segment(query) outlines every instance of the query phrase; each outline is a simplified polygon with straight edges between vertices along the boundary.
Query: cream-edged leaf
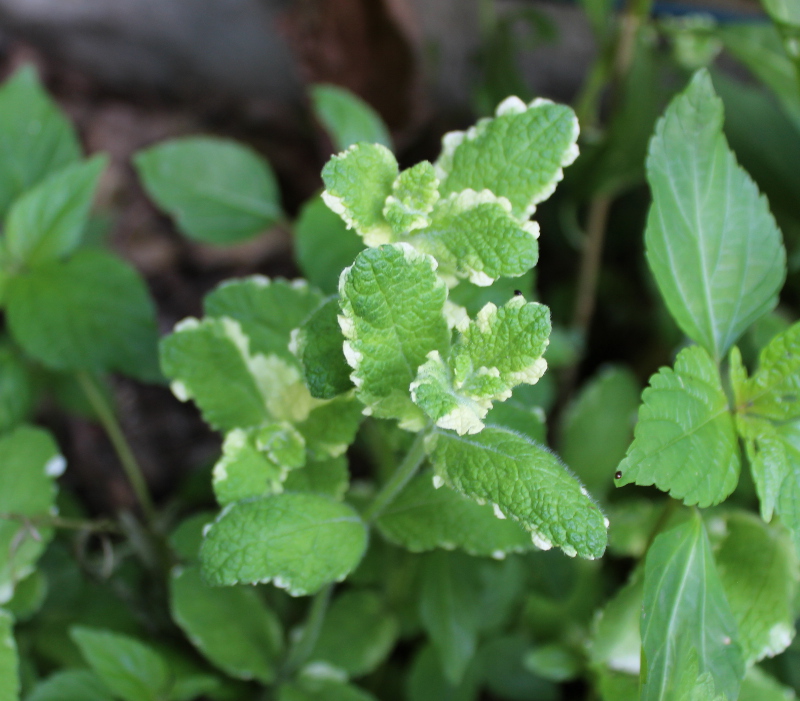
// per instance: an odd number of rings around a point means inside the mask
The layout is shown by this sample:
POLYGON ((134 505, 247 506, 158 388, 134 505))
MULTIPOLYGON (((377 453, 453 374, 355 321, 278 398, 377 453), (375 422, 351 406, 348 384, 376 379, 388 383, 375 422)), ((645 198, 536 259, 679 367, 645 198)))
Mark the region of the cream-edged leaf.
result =
POLYGON ((400 173, 392 185, 392 194, 387 197, 383 212, 384 217, 389 223, 394 233, 398 235, 427 227, 430 223, 430 214, 439 198, 438 186, 439 182, 436 176, 434 167, 427 161, 423 161, 400 173))

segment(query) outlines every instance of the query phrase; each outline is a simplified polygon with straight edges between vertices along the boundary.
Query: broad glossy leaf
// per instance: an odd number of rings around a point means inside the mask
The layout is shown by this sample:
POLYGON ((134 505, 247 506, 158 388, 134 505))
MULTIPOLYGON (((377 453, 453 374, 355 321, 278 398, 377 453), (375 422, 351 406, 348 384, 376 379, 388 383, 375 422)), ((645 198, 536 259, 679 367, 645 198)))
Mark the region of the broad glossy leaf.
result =
POLYGON ((292 350, 301 362, 306 383, 312 396, 323 399, 330 399, 353 388, 353 384, 350 378, 351 369, 346 362, 343 350, 344 338, 338 320, 340 309, 338 298, 332 297, 315 311, 303 324, 292 337, 292 350))
POLYGON ((54 673, 43 681, 38 682, 26 699, 26 701, 65 701, 69 699, 79 699, 83 701, 111 701, 113 697, 109 689, 99 676, 93 672, 86 670, 67 670, 54 673))
POLYGON ((565 553, 593 559, 601 556, 605 550, 607 522, 599 508, 578 481, 572 476, 555 455, 545 448, 511 432, 495 428, 486 428, 481 433, 471 436, 459 436, 454 433, 439 431, 434 434, 431 459, 436 475, 445 483, 480 503, 491 502, 504 515, 519 522, 531 533, 534 545, 547 550, 554 545, 563 549, 565 553))
POLYGON ((354 228, 368 246, 377 246, 392 241, 392 230, 383 213, 386 198, 392 194, 392 186, 399 172, 396 159, 389 149, 378 144, 359 143, 329 160, 321 174, 326 187, 321 196, 330 209, 341 216, 349 228, 354 228))
POLYGON ((221 506, 244 499, 265 496, 282 491, 284 482, 290 470, 302 467, 305 463, 305 440, 289 423, 271 423, 254 429, 234 429, 226 434, 222 447, 223 455, 214 467, 212 481, 215 497, 221 506))
POLYGON ((563 176, 563 167, 570 165, 578 155, 577 140, 579 129, 577 119, 569 107, 538 98, 526 106, 519 98, 509 97, 498 106, 493 119, 483 119, 466 132, 452 132, 444 136, 441 155, 435 164, 440 182, 440 193, 444 196, 470 189, 477 191, 487 189, 511 202, 513 215, 524 222, 535 210, 537 204, 550 196, 563 176))
POLYGON ((33 374, 19 352, 9 343, 0 342, 0 434, 8 431, 28 417, 33 409, 36 396, 36 391, 33 374))
POLYGON ((726 519, 727 532, 715 555, 719 576, 738 627, 740 644, 745 662, 749 665, 782 652, 790 643, 795 633, 793 604, 798 576, 797 561, 791 541, 785 531, 770 527, 760 519, 744 512, 736 512, 726 519))
POLYGON ((392 185, 392 194, 387 197, 383 212, 384 217, 389 223, 394 233, 398 235, 427 227, 431 223, 430 215, 440 196, 438 190, 439 182, 432 164, 427 161, 423 161, 400 173, 392 185))
POLYGON ((0 701, 19 701, 20 683, 18 673, 18 658, 16 642, 13 633, 13 617, 0 608, 0 701))
POLYGON ((618 486, 627 484, 654 485, 688 505, 695 504, 704 507, 721 502, 731 493, 737 484, 740 467, 740 457, 736 432, 717 366, 705 350, 695 345, 680 351, 673 368, 663 368, 650 378, 650 386, 644 390, 633 442, 619 468, 622 477, 616 481, 618 486))
POLYGON ((346 266, 350 265, 357 255, 366 246, 356 232, 348 228, 342 218, 328 207, 318 194, 305 203, 295 223, 294 233, 295 255, 300 268, 309 282, 327 294, 337 293, 340 273, 346 266))
POLYGON ((66 463, 49 433, 44 430, 23 425, 10 432, 0 436, 0 515, 12 514, 17 516, 17 520, 0 517, 0 605, 12 599, 16 583, 30 574, 52 536, 52 528, 32 525, 27 526, 19 521, 19 517, 47 516, 53 510, 57 488, 54 479, 63 473, 66 463))
POLYGON ((331 84, 316 84, 311 86, 310 93, 315 114, 330 136, 336 150, 341 151, 359 142, 378 143, 391 149, 392 145, 388 130, 382 119, 372 107, 350 91, 331 84))
POLYGON ((5 216, 7 209, 13 200, 49 175, 78 160, 80 156, 80 147, 73 126, 43 89, 33 67, 27 66, 17 71, 0 89, 0 205, 0 216, 5 216))
POLYGON ((170 607, 173 619, 181 628, 195 647, 212 663, 227 674, 240 679, 255 679, 266 684, 274 682, 283 645, 280 620, 264 603, 254 589, 242 587, 212 588, 203 582, 198 566, 173 570, 170 582, 170 607))
POLYGON ((220 586, 241 583, 263 583, 270 582, 296 596, 313 593, 326 584, 344 579, 361 560, 366 546, 366 528, 357 513, 349 506, 322 495, 305 493, 284 493, 259 499, 233 504, 226 509, 208 531, 201 550, 201 559, 204 577, 211 585, 220 586))
POLYGON ((289 350, 289 343, 292 330, 300 326, 321 303, 323 298, 320 292, 311 287, 303 280, 288 281, 281 279, 274 280, 261 276, 252 276, 247 278, 228 281, 223 283, 205 297, 203 305, 206 316, 218 318, 226 317, 236 320, 249 340, 250 353, 266 355, 275 354, 288 361, 295 361, 289 350))
POLYGON ((368 249, 360 254, 353 265, 344 271, 340 283, 340 295, 343 314, 340 323, 346 339, 344 346, 345 357, 353 370, 351 377, 356 386, 357 396, 377 418, 398 418, 402 426, 419 430, 425 423, 424 413, 411 401, 409 388, 425 358, 432 351, 446 352, 451 336, 443 312, 447 294, 446 286, 436 274, 435 261, 404 243, 368 249))
POLYGON ((715 565, 703 522, 695 511, 687 521, 657 536, 649 550, 645 561, 644 598, 641 631, 646 674, 642 679, 641 701, 680 701, 682 690, 695 687, 699 676, 708 675, 707 682, 731 701, 735 701, 745 669, 740 646, 737 641, 736 622, 729 605, 715 565))
POLYGON ((150 197, 175 219, 180 230, 188 236, 199 241, 215 244, 232 244, 251 238, 272 226, 282 215, 277 184, 271 168, 265 159, 252 150, 236 142, 213 137, 183 137, 158 144, 136 154, 133 161, 150 197))
POLYGON ((743 681, 738 701, 791 701, 796 698, 794 690, 782 685, 755 665, 749 669, 743 681))
POLYGON ((578 396, 565 413, 562 423, 562 433, 559 445, 561 457, 583 482, 592 494, 602 498, 613 485, 614 473, 631 442, 640 393, 638 383, 634 375, 624 367, 617 366, 606 368, 586 383, 578 396))
POLYGON ((653 197, 645 235, 647 259, 670 312, 684 332, 707 350, 716 359, 720 359, 748 326, 775 306, 785 275, 786 256, 781 236, 766 202, 747 173, 739 167, 722 133, 723 106, 713 89, 708 73, 702 69, 695 75, 687 89, 673 100, 657 127, 650 145, 647 170, 653 197))
POLYGON ((167 697, 172 684, 172 676, 166 660, 149 646, 134 638, 109 631, 82 627, 73 627, 70 632, 72 639, 78 646, 83 656, 90 666, 101 678, 114 695, 124 701, 160 701, 167 697))
POLYGON ((342 670, 351 678, 361 677, 375 670, 391 653, 398 635, 398 622, 379 595, 369 590, 348 590, 335 599, 328 610, 315 647, 310 657, 311 662, 322 661, 342 670))
POLYGON ((321 459, 309 459, 303 468, 291 471, 284 482, 284 491, 308 492, 330 496, 340 501, 348 490, 350 479, 347 457, 341 455, 336 457, 321 459))
POLYGON ((438 552, 425 557, 419 603, 421 620, 439 655, 446 679, 454 686, 461 682, 476 651, 480 621, 479 583, 474 560, 463 554, 438 552))
POLYGON ((65 263, 54 261, 14 277, 10 282, 7 292, 7 320, 13 337, 30 355, 51 369, 62 370, 85 370, 97 372, 118 371, 144 381, 160 380, 157 361, 157 332, 154 306, 144 282, 135 270, 123 261, 103 251, 86 249, 78 251, 65 263))
POLYGON ((472 555, 502 557, 509 552, 523 552, 533 547, 529 534, 515 521, 498 518, 489 504, 481 505, 451 489, 442 485, 438 490, 433 486, 430 471, 416 476, 381 514, 376 525, 383 536, 391 542, 414 552, 422 552, 439 548, 449 549, 460 548, 472 555))

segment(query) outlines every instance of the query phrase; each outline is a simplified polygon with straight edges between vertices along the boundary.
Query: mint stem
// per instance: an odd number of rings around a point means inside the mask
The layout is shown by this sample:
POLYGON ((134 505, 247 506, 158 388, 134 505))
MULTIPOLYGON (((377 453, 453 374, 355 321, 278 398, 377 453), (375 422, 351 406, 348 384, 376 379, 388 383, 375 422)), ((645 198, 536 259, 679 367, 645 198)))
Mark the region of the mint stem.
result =
POLYGON ((291 678, 308 660, 312 654, 318 640, 327 611, 334 584, 329 584, 317 593, 312 600, 307 619, 301 633, 300 637, 292 647, 285 664, 284 677, 291 678))
POLYGON ((417 472, 426 457, 424 442, 429 431, 423 431, 418 434, 404 459, 363 513, 364 520, 373 523, 397 496, 417 472))

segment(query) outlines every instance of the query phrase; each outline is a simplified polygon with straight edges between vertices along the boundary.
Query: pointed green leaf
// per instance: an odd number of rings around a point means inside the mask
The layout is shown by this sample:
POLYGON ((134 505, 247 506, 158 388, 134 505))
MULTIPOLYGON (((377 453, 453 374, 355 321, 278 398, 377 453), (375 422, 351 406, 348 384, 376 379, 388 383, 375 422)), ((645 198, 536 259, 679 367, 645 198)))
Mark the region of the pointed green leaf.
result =
POLYGON ((476 701, 480 688, 480 675, 476 665, 469 666, 461 682, 456 685, 451 684, 445 676, 439 656, 433 645, 428 644, 420 648, 412 663, 408 679, 408 701, 476 701))
POLYGON ((435 165, 441 182, 440 191, 444 196, 470 189, 478 191, 487 189, 511 202, 514 216, 523 221, 528 219, 535 210, 536 205, 550 196, 563 176, 563 168, 571 164, 578 155, 577 140, 579 129, 576 117, 570 107, 555 104, 547 100, 537 99, 526 106, 519 98, 509 97, 497 107, 494 118, 481 120, 467 132, 452 132, 444 136, 442 152, 435 165))
POLYGON ((274 280, 261 276, 252 276, 247 278, 228 281, 223 283, 205 297, 203 305, 206 316, 218 318, 227 317, 236 320, 249 340, 250 353, 266 355, 274 354, 288 361, 295 361, 289 350, 289 343, 292 330, 299 327, 322 302, 323 296, 303 280, 289 281, 280 279, 274 280))
POLYGON ((511 432, 495 428, 488 428, 473 436, 461 436, 439 430, 435 435, 431 458, 437 476, 447 484, 476 501, 493 503, 501 513, 521 523, 532 534, 533 544, 542 549, 548 549, 554 545, 563 549, 565 553, 593 559, 601 556, 605 550, 607 523, 601 511, 578 481, 570 474, 556 456, 545 448, 511 432))
POLYGON ((421 620, 439 655, 445 676, 452 685, 460 684, 476 651, 480 621, 480 610, 479 583, 473 560, 465 555, 457 553, 446 553, 441 551, 425 556, 419 604, 421 620))
POLYGON ((746 664, 750 665, 768 656, 775 656, 787 648, 795 634, 793 605, 798 577, 797 561, 791 541, 785 531, 772 528, 756 517, 743 512, 730 514, 726 520, 727 532, 715 555, 719 575, 739 631, 739 641, 746 664))
POLYGON ((108 156, 99 155, 87 161, 73 164, 53 174, 12 203, 6 222, 4 245, 7 260, 5 264, 17 268, 28 265, 33 266, 60 258, 70 253, 79 245, 87 223, 90 209, 101 173, 108 163, 108 156))
POLYGON ((282 215, 277 184, 271 167, 258 153, 236 142, 213 137, 184 137, 159 144, 137 153, 134 158, 135 166, 147 192, 157 205, 174 217, 180 230, 186 235, 199 241, 215 244, 232 244, 249 239, 273 225, 282 215))
POLYGON ((794 690, 780 684, 773 678, 756 666, 749 669, 743 681, 738 701, 791 701, 796 698, 794 690))
POLYGON ((439 198, 438 183, 434 168, 430 162, 423 161, 400 173, 394 182, 392 188, 392 194, 388 196, 382 213, 395 234, 401 235, 406 232, 426 228, 430 223, 430 214, 439 198))
POLYGON ((80 147, 73 126, 43 89, 33 67, 27 66, 17 71, 0 89, 0 195, 0 216, 4 217, 11 202, 49 175, 77 160, 80 156, 80 147))
POLYGON ((705 350, 696 345, 680 351, 673 368, 663 368, 650 378, 650 386, 644 390, 633 442, 619 468, 622 477, 616 481, 618 486, 627 484, 654 485, 688 505, 695 504, 704 507, 721 502, 731 493, 737 484, 740 467, 739 448, 734 424, 716 365, 705 350))
POLYGON ((575 652, 563 644, 555 643, 550 643, 535 648, 526 654, 523 663, 526 669, 540 677, 553 682, 563 682, 575 679, 581 671, 581 661, 575 652))
POLYGON ((303 493, 285 493, 230 505, 208 531, 201 550, 201 559, 204 576, 209 583, 216 586, 244 583, 272 582, 295 596, 313 593, 326 584, 344 579, 360 561, 366 546, 366 528, 357 513, 349 506, 322 495, 303 493))
POLYGON ((135 270, 121 260, 103 251, 86 249, 78 251, 65 263, 53 261, 11 279, 7 292, 7 318, 12 336, 32 356, 50 368, 60 370, 118 371, 145 381, 154 381, 160 378, 157 362, 157 334, 154 305, 143 281, 135 270))
POLYGON ((562 423, 562 433, 559 447, 561 457, 583 482, 592 494, 602 498, 613 485, 614 473, 631 442, 639 399, 639 385, 634 375, 624 367, 612 366, 604 369, 585 384, 581 392, 565 413, 562 423))
POLYGON ((351 678, 361 677, 375 670, 391 653, 398 635, 398 623, 394 615, 387 610, 385 602, 376 593, 366 590, 350 590, 337 597, 331 605, 327 613, 314 649, 310 657, 311 663, 321 661, 343 671, 351 678))
POLYGON ((344 455, 325 459, 312 459, 307 461, 303 468, 290 471, 284 483, 284 490, 288 492, 308 492, 330 496, 337 500, 342 500, 349 486, 350 478, 347 459, 344 455))
POLYGON ((353 442, 359 427, 364 417, 362 412, 363 406, 350 394, 345 394, 326 402, 320 402, 311 410, 306 419, 297 424, 296 428, 303 435, 309 455, 316 459, 321 460, 342 455, 353 442))
POLYGON ((330 399, 353 388, 353 384, 350 378, 351 370, 346 361, 343 350, 344 338, 338 320, 340 309, 338 298, 332 296, 305 321, 292 338, 292 349, 301 363, 306 383, 312 396, 323 399, 330 399))
POLYGON ((653 198, 645 234, 648 262, 671 314, 685 333, 702 346, 716 359, 720 359, 748 326, 775 306, 785 275, 786 256, 780 233, 764 198, 750 177, 737 163, 722 132, 723 102, 715 95, 708 72, 701 70, 695 75, 687 89, 673 100, 657 127, 650 145, 647 167, 653 198))
POLYGON ((203 582, 198 566, 174 570, 170 582, 170 607, 173 619, 178 624, 195 647, 212 663, 227 674, 240 679, 254 679, 267 684, 274 682, 283 644, 280 620, 263 602, 254 589, 241 587, 211 588, 203 582))
POLYGON ((392 148, 391 140, 386 126, 381 118, 372 107, 350 91, 334 85, 326 84, 316 84, 311 86, 310 93, 315 114, 322 123, 329 134, 336 150, 341 151, 359 142, 377 143, 392 148))
POLYGON ((387 198, 392 194, 392 186, 398 175, 398 166, 395 157, 386 147, 377 144, 359 143, 329 160, 321 173, 326 189, 321 196, 330 209, 340 215, 349 228, 354 228, 369 246, 376 246, 392 241, 392 231, 382 212, 387 198))
POLYGON ((793 422, 777 426, 777 433, 782 443, 783 450, 787 461, 788 469, 778 491, 777 510, 783 522, 790 530, 798 554, 800 554, 800 422, 793 422))
POLYGON ((629 581, 620 589, 595 618, 589 653, 593 665, 600 665, 614 671, 638 676, 640 671, 641 655, 641 645, 640 624, 643 596, 643 573, 641 568, 637 568, 631 575, 629 581))
POLYGON ((13 595, 15 584, 30 574, 52 536, 52 531, 49 527, 27 526, 19 521, 20 517, 48 516, 54 508, 56 490, 55 478, 63 473, 66 463, 49 433, 44 430, 23 425, 0 437, 0 604, 8 602, 13 595), (4 515, 14 515, 17 519, 3 518, 4 515))
POLYGON ((65 701, 69 699, 79 699, 83 701, 112 701, 112 694, 106 685, 98 675, 88 670, 68 670, 66 671, 56 672, 43 681, 38 682, 26 699, 26 701, 65 701))
POLYGON ((20 685, 18 671, 18 657, 16 644, 13 633, 13 619, 11 615, 0 609, 0 701, 19 701, 20 695, 20 685))
POLYGON ((430 472, 426 472, 416 476, 381 514, 376 525, 383 536, 391 542, 414 552, 422 552, 439 548, 451 549, 460 548, 472 555, 502 557, 511 552, 523 552, 533 547, 530 536, 520 525, 513 521, 498 518, 489 505, 481 505, 442 485, 438 490, 433 486, 430 472))
POLYGON ((377 418, 398 418, 403 427, 419 429, 425 424, 425 416, 409 397, 409 388, 426 356, 433 350, 445 352, 449 345, 450 333, 443 312, 447 294, 446 286, 435 273, 435 261, 404 243, 368 249, 360 254, 352 266, 343 272, 340 284, 341 305, 343 313, 340 323, 346 339, 344 346, 345 357, 353 370, 351 377, 357 388, 357 396, 377 418))
POLYGON ((73 627, 69 633, 92 669, 99 675, 114 695, 125 701, 159 701, 166 698, 172 685, 172 676, 166 660, 149 646, 133 638, 109 631, 82 627, 73 627))
POLYGON ((740 647, 737 642, 736 623, 717 572, 703 522, 696 512, 687 521, 657 536, 648 552, 645 564, 644 599, 641 627, 643 658, 646 664, 646 675, 642 677, 641 701, 682 701, 681 689, 693 688, 699 675, 708 675, 710 683, 730 701, 735 701, 745 669, 740 647))
POLYGON ((324 669, 320 675, 313 668, 300 675, 302 676, 292 683, 281 685, 277 701, 378 701, 375 697, 358 687, 347 683, 333 676, 326 676, 324 669))
POLYGON ((788 460, 784 443, 773 423, 760 417, 737 414, 736 419, 737 430, 743 441, 751 472, 759 499, 762 518, 766 521, 770 521, 779 498, 781 487, 791 470, 788 460))
POLYGON ((227 434, 223 443, 223 455, 213 468, 213 486, 215 497, 221 506, 248 498, 264 496, 282 491, 284 482, 290 470, 304 466, 305 460, 305 440, 290 424, 282 422, 247 430, 235 429, 227 434))
POLYGON ((0 342, 0 434, 9 431, 28 417, 33 409, 36 396, 36 392, 34 376, 18 350, 9 343, 0 342))

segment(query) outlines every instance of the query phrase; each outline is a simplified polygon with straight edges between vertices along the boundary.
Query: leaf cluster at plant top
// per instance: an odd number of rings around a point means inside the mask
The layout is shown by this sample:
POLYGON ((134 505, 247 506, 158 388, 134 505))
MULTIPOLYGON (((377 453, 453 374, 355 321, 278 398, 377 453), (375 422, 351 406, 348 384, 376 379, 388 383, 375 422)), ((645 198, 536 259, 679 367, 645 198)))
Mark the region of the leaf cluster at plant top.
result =
MULTIPOLYGON (((585 3, 602 49, 595 70, 617 90, 608 131, 598 140, 599 89, 589 82, 576 108, 591 132, 578 161, 578 118, 567 105, 510 97, 468 130, 446 134, 438 159, 400 170, 388 130, 370 107, 339 87, 319 85, 310 90, 317 119, 338 151, 321 171, 325 189, 306 203, 293 227, 297 261, 307 281, 252 276, 223 282, 204 298, 202 318, 186 318, 157 343, 153 306, 141 277, 87 234, 103 156, 82 161, 73 129, 25 68, 0 89, 0 196, 5 224, 0 244, 0 295, 7 334, 0 344, 0 701, 172 701, 274 698, 280 701, 556 700, 570 689, 604 701, 768 701, 786 698, 800 682, 793 669, 800 523, 800 327, 773 313, 793 260, 765 197, 731 150, 739 112, 723 109, 731 94, 724 78, 696 70, 656 123, 659 49, 648 32, 662 31, 680 65, 707 63, 724 40, 745 63, 772 56, 760 73, 792 120, 800 99, 786 86, 799 19, 780 3, 767 3, 775 30, 712 29, 700 22, 618 22, 639 62, 626 67, 607 7, 585 3), (645 257, 663 305, 654 320, 677 352, 644 388, 625 365, 603 367, 569 398, 587 328, 567 329, 537 300, 532 270, 539 260, 539 205, 552 196, 568 165, 561 219, 568 221, 568 199, 589 196, 586 260, 610 199, 645 177, 653 194, 645 228, 645 257), (111 371, 170 385, 176 398, 191 402, 223 440, 209 479, 217 509, 184 495, 180 522, 170 508, 156 509, 114 414, 103 376, 111 371), (51 433, 30 423, 42 393, 75 411, 77 388, 86 395, 78 409, 103 423, 141 503, 143 520, 126 513, 114 521, 88 520, 69 491, 57 491, 65 461, 51 433)), ((255 151, 227 139, 188 136, 144 149, 133 160, 147 193, 189 239, 220 245, 241 242, 285 220, 272 167, 255 151)), ((791 231, 791 205, 769 193, 779 222, 791 231)))

